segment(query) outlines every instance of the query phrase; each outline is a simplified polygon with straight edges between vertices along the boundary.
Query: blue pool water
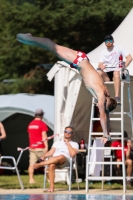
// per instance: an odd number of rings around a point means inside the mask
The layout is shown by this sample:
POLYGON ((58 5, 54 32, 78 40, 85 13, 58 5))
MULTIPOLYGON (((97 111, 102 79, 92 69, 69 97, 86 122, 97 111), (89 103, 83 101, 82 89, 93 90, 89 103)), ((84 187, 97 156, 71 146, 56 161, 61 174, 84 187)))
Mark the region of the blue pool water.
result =
POLYGON ((133 195, 97 195, 81 194, 77 195, 73 194, 40 194, 40 195, 38 194, 34 195, 36 194, 27 195, 23 194, 19 195, 17 194, 15 195, 0 195, 0 200, 133 200, 133 195))

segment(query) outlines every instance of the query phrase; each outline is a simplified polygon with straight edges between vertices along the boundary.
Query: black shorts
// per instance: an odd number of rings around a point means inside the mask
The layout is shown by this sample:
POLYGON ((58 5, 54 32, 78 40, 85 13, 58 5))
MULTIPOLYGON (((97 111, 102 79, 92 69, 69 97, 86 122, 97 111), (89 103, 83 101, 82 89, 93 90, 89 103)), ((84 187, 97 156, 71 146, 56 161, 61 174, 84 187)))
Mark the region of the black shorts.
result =
POLYGON ((110 79, 110 81, 113 81, 113 72, 115 71, 109 71, 111 72, 106 72, 110 79))
MULTIPOLYGON (((109 71, 111 72, 106 72, 108 76, 110 79, 110 81, 113 81, 113 75, 114 71, 109 71)), ((122 79, 125 79, 125 75, 123 73, 122 75, 122 79)))
MULTIPOLYGON (((108 76, 110 79, 110 81, 113 81, 113 72, 115 71, 111 71, 109 72, 105 72, 108 76)), ((97 68, 97 72, 99 70, 104 71, 99 68, 97 68)))

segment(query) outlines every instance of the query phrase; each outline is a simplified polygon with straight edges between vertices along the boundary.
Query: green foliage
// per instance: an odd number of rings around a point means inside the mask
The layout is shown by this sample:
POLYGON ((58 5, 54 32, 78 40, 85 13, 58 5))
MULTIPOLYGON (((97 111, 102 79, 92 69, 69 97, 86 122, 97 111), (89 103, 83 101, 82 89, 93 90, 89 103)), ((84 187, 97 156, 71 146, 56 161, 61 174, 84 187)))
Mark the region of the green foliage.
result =
POLYGON ((36 66, 36 68, 32 70, 31 69, 28 73, 27 72, 23 78, 16 79, 4 81, 0 83, 0 94, 19 93, 29 93, 33 94, 37 93, 40 94, 44 94, 44 90, 45 92, 45 94, 49 94, 49 95, 54 93, 53 82, 52 80, 52 84, 49 83, 46 78, 46 70, 45 70, 39 66, 36 66))
POLYGON ((18 81, 16 78, 15 82, 9 84, 8 83, 4 84, 6 83, 0 83, 0 94, 9 94, 11 90, 13 94, 18 93, 33 93, 31 94, 35 93, 36 90, 38 92, 36 93, 40 93, 42 92, 38 91, 39 87, 37 87, 39 83, 40 84, 41 84, 41 80, 37 79, 26 80, 22 79, 18 79, 18 81), (6 85, 8 84, 8 86, 6 85))
POLYGON ((12 4, 17 5, 21 5, 26 2, 33 4, 35 3, 35 0, 6 0, 12 4))
MULTIPOLYGON (((7 1, 3 0, 0 0, 0 17, 1 21, 0 26, 0 34, 1 38, 0 49, 0 82, 4 79, 22 79, 23 76, 32 69, 39 63, 54 63, 59 59, 52 55, 51 53, 38 48, 24 45, 16 41, 16 34, 22 32, 24 33, 31 32, 33 35, 41 37, 49 37, 57 43, 75 49, 81 50, 87 52, 91 51, 101 43, 106 34, 112 33, 118 26, 133 6, 133 1, 129 0, 88 0, 28 0, 11 0, 7 1)), ((6 94, 8 90, 10 94, 15 91, 19 91, 19 87, 18 89, 4 89, 0 91, 6 94)), ((41 93, 45 92, 43 87, 41 93)), ((34 92, 40 91, 38 88, 34 92)))

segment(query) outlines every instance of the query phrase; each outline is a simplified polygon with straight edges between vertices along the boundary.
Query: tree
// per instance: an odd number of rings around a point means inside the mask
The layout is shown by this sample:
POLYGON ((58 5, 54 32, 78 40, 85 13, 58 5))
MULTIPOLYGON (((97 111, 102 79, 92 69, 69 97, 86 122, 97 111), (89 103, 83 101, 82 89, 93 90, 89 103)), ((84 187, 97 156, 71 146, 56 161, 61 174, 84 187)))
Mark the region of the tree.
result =
MULTIPOLYGON (((0 46, 0 80, 7 79, 22 79, 24 75, 36 67, 39 63, 55 63, 58 59, 53 55, 51 53, 35 47, 31 47, 26 45, 21 44, 16 41, 16 34, 20 32, 24 32, 25 33, 30 32, 34 35, 41 37, 49 37, 57 43, 71 48, 89 52, 99 45, 103 40, 106 34, 111 33, 115 30, 125 17, 133 6, 133 2, 129 0, 126 1, 126 5, 124 0, 89 0, 37 0, 32 1, 20 0, 14 0, 10 1, 0 0, 0 9, 1 7, 0 17, 1 21, 0 28, 1 41, 0 46)), ((37 86, 36 92, 40 91, 37 86)), ((43 87, 41 93, 45 91, 43 87)), ((11 89, 10 92, 14 92, 11 89)))

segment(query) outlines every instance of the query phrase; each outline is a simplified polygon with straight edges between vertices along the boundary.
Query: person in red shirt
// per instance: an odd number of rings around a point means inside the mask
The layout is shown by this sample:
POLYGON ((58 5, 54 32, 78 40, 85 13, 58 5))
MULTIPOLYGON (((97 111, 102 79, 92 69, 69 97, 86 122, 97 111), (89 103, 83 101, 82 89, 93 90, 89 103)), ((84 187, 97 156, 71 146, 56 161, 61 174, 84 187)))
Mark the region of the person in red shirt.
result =
POLYGON ((37 109, 35 112, 35 119, 31 121, 29 125, 28 126, 27 130, 29 135, 29 166, 28 170, 29 174, 29 183, 35 183, 34 176, 34 165, 42 155, 44 155, 48 150, 48 143, 46 140, 45 142, 40 144, 34 145, 35 144, 40 141, 45 140, 47 138, 47 134, 48 128, 47 126, 42 120, 44 113, 42 109, 37 109))
MULTIPOLYGON (((127 179, 127 186, 131 186, 131 182, 132 168, 133 162, 130 156, 131 155, 132 145, 131 139, 129 139, 128 140, 128 135, 126 131, 124 131, 124 136, 125 140, 127 137, 127 140, 124 141, 124 147, 125 163, 126 167, 127 179)), ((120 150, 114 150, 114 152, 116 159, 117 162, 121 162, 122 160, 122 151, 120 150)), ((122 140, 118 140, 113 142, 112 141, 111 147, 120 147, 122 146, 121 141, 122 140)), ((118 163, 117 168, 117 169, 116 173, 119 177, 121 173, 120 172, 120 166, 118 163)))

